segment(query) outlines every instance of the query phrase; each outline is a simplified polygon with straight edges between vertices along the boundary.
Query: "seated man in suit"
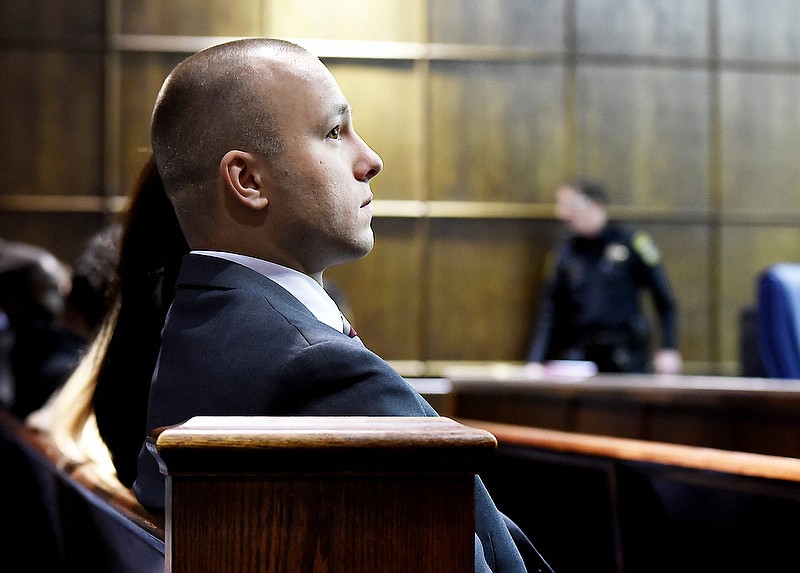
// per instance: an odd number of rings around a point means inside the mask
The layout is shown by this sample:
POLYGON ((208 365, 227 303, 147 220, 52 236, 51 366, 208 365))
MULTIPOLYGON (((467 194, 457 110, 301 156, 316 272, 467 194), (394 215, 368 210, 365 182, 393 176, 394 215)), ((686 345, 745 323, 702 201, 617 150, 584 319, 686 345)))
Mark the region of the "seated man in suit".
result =
MULTIPOLYGON (((366 256, 373 247, 371 179, 383 169, 381 159, 354 131, 350 107, 333 76, 318 58, 296 45, 278 40, 250 39, 221 44, 190 56, 171 72, 158 95, 152 119, 151 134, 155 162, 191 252, 182 261, 174 297, 163 328, 161 348, 151 388, 147 416, 147 431, 198 415, 333 415, 436 416, 436 412, 393 368, 365 347, 322 286, 326 268, 366 256)), ((526 568, 507 523, 478 478, 476 482, 476 572, 524 572, 526 568)), ((164 507, 164 480, 152 455, 142 448, 134 490, 142 504, 155 511, 164 507)), ((530 571, 550 571, 531 545, 530 571)))

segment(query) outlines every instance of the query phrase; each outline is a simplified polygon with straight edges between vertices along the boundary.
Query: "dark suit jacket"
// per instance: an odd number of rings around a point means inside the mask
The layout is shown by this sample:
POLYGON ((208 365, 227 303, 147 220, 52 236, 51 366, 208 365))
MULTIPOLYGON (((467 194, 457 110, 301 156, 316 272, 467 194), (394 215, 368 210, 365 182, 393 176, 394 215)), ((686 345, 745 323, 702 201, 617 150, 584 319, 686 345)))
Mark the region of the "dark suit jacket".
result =
MULTIPOLYGON (((359 338, 351 338, 317 320, 309 310, 283 288, 251 269, 222 259, 190 254, 185 257, 177 283, 177 291, 163 329, 161 350, 150 393, 147 422, 148 431, 160 426, 173 425, 196 415, 311 416, 436 416, 436 412, 393 368, 363 345, 359 338)), ((476 571, 513 572, 526 571, 505 522, 478 477, 476 481, 476 571)), ((155 511, 164 507, 164 480, 152 455, 143 447, 139 457, 139 468, 134 490, 142 504, 155 511)))

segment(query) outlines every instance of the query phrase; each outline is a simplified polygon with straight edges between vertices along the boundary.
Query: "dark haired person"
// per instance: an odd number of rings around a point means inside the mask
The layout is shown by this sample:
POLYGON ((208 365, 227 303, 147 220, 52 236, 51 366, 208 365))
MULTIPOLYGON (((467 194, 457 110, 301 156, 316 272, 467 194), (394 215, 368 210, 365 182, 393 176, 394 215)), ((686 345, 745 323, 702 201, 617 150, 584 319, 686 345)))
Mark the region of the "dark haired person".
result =
POLYGON ((21 418, 42 404, 66 377, 64 370, 76 362, 83 340, 61 326, 67 296, 71 287, 70 268, 47 250, 29 243, 0 240, 0 307, 6 319, 4 354, 2 358, 7 387, 4 391, 4 405, 21 418))
POLYGON ((0 306, 9 312, 13 329, 14 343, 9 356, 14 382, 13 413, 22 418, 44 405, 69 377, 83 356, 85 348, 96 332, 111 304, 110 291, 117 263, 119 227, 112 225, 98 231, 87 243, 70 268, 60 263, 48 251, 22 243, 5 244, 0 259, 10 258, 15 255, 29 257, 27 264, 13 270, 0 272, 0 306))
POLYGON ((677 349, 676 304, 656 245, 645 231, 627 229, 609 220, 607 211, 608 195, 602 183, 586 179, 578 179, 564 184, 556 191, 556 215, 569 228, 570 235, 557 251, 553 268, 541 301, 538 320, 526 358, 529 363, 541 364, 549 360, 581 360, 595 363, 599 371, 644 373, 653 370, 658 373, 672 374, 681 371, 681 357, 677 349), (660 323, 658 349, 651 358, 651 328, 641 306, 641 293, 649 289, 660 323))

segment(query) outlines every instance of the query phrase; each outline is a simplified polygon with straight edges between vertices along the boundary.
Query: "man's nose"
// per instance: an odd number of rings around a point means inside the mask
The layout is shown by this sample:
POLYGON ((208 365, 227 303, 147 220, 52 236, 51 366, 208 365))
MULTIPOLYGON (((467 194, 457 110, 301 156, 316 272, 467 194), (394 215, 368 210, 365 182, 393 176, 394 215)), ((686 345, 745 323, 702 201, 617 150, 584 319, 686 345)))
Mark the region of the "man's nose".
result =
POLYGON ((357 171, 356 176, 360 181, 369 181, 383 169, 383 163, 381 157, 362 139, 358 137, 359 142, 361 147, 359 160, 356 167, 357 171))
POLYGON ((372 178, 377 175, 383 168, 383 163, 381 157, 375 152, 370 148, 370 150, 373 156, 372 165, 366 176, 368 180, 372 178))

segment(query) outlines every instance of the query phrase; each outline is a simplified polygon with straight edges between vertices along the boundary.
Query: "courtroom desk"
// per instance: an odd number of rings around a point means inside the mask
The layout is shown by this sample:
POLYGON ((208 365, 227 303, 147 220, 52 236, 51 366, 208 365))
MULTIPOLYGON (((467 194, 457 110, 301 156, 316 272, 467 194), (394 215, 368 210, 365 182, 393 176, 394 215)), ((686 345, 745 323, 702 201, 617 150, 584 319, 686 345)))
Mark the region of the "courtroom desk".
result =
POLYGON ((601 374, 586 377, 537 375, 523 365, 510 363, 470 363, 463 365, 451 365, 442 369, 439 380, 429 378, 420 390, 445 416, 498 422, 581 433, 606 435, 783 456, 800 457, 800 381, 734 377, 601 374))
POLYGON ((481 471, 481 476, 499 508, 508 514, 534 541, 557 573, 690 573, 767 571, 771 573, 797 573, 798 568, 796 539, 800 529, 800 459, 639 440, 565 432, 474 420, 461 420, 465 424, 491 432, 498 439, 498 452, 493 462, 481 471))

